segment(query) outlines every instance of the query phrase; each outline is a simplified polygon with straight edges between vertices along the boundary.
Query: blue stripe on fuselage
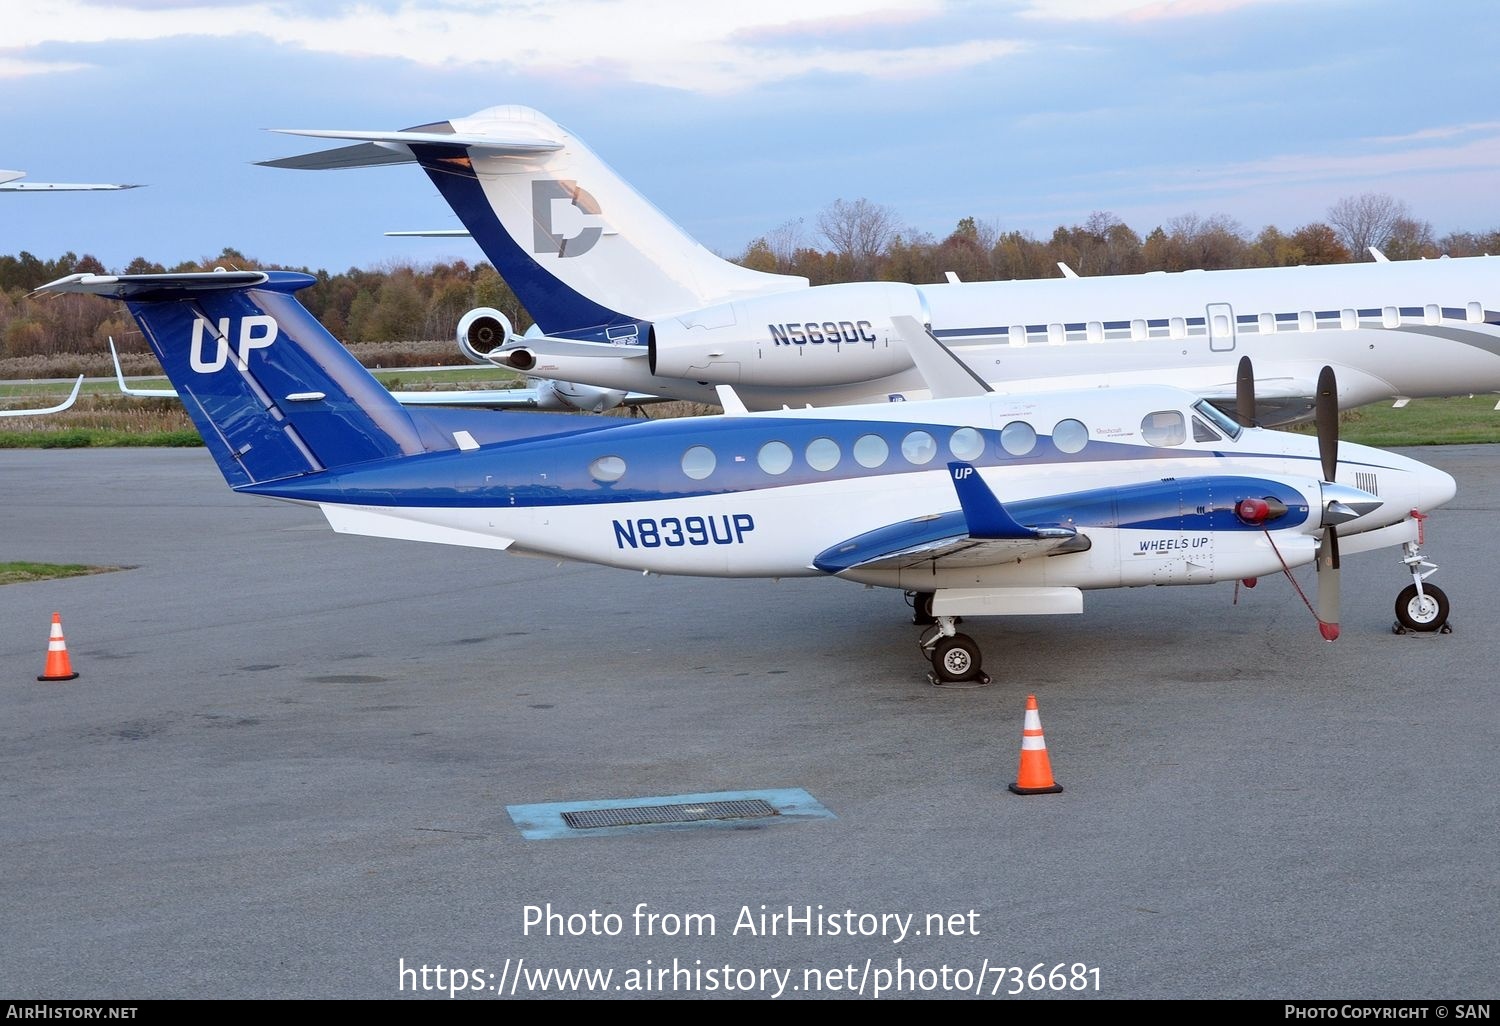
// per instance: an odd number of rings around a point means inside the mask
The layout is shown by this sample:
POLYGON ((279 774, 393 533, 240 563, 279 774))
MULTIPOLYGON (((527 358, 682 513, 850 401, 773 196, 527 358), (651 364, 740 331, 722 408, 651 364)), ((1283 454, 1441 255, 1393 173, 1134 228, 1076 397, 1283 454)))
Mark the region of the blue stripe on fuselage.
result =
MULTIPOLYGON (((554 434, 551 427, 580 420, 573 414, 532 414, 534 435, 525 439, 487 442, 479 450, 429 453, 313 475, 295 481, 241 489, 287 498, 384 506, 455 507, 482 505, 513 507, 655 501, 911 473, 944 472, 950 439, 960 426, 898 422, 794 418, 684 418, 647 422, 585 417, 588 427, 554 434), (915 431, 925 431, 936 440, 937 450, 926 464, 913 464, 902 455, 902 441, 915 431), (853 457, 854 443, 864 435, 878 435, 889 449, 883 465, 863 467, 853 457), (767 473, 756 461, 762 446, 776 440, 791 448, 792 464, 781 474, 767 473), (828 471, 815 470, 807 461, 807 445, 820 437, 834 441, 840 450, 840 461, 828 471), (682 472, 683 455, 693 446, 705 446, 715 454, 714 470, 700 481, 682 472), (590 463, 605 455, 623 459, 626 470, 616 482, 599 482, 590 475, 590 463)), ((1221 453, 1093 440, 1078 453, 1063 453, 1043 434, 1030 454, 1015 457, 1001 450, 998 429, 977 429, 984 440, 983 455, 966 460, 977 467, 1063 465, 1215 456, 1221 453)), ((511 414, 486 419, 472 411, 424 410, 424 431, 486 423, 502 425, 511 414)), ((1317 458, 1308 458, 1309 473, 1316 474, 1317 458)))

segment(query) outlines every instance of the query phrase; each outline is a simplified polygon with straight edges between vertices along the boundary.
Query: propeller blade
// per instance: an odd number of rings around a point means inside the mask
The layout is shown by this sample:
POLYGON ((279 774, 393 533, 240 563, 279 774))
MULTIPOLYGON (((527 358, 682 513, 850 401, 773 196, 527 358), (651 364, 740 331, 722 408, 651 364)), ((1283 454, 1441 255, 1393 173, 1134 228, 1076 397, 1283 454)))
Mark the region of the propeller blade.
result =
POLYGON ((1330 525, 1325 528, 1323 537, 1319 545, 1317 557, 1317 616, 1320 632, 1325 640, 1332 641, 1339 637, 1340 597, 1340 565, 1336 528, 1330 525))
POLYGON ((1330 366, 1324 366, 1320 372, 1315 399, 1315 424, 1318 440, 1324 481, 1335 481, 1337 466, 1338 432, 1338 419, 1339 415, 1337 389, 1334 371, 1330 366))
POLYGON ((1236 418, 1241 425, 1246 427, 1253 426, 1255 422, 1256 403, 1254 389, 1254 376, 1250 358, 1243 355, 1239 362, 1236 383, 1236 403, 1235 412, 1236 418))

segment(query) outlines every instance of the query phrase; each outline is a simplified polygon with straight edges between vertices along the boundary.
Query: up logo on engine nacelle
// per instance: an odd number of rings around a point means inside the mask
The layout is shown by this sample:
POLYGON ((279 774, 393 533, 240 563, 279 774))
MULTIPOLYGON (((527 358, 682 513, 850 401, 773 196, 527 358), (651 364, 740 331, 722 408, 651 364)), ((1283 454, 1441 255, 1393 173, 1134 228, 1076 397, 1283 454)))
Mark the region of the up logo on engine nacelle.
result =
POLYGON ((244 369, 250 350, 269 347, 279 335, 279 329, 274 317, 261 314, 240 318, 235 347, 231 352, 231 327, 233 318, 225 317, 218 319, 217 328, 201 316, 194 319, 190 352, 190 365, 195 372, 209 374, 224 369, 233 351, 237 367, 244 369), (216 346, 213 359, 205 359, 203 354, 205 329, 211 333, 216 346))

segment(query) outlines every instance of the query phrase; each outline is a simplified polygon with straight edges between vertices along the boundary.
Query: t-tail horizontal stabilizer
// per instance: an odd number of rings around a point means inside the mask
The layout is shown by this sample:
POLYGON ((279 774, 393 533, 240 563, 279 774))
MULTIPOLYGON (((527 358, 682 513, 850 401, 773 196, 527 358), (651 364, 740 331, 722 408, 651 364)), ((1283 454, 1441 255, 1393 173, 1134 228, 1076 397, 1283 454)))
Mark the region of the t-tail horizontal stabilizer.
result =
POLYGON ((72 275, 41 287, 39 291, 88 293, 125 301, 231 487, 241 488, 424 451, 423 436, 407 411, 292 295, 317 279, 300 273, 244 271, 151 275, 72 275))

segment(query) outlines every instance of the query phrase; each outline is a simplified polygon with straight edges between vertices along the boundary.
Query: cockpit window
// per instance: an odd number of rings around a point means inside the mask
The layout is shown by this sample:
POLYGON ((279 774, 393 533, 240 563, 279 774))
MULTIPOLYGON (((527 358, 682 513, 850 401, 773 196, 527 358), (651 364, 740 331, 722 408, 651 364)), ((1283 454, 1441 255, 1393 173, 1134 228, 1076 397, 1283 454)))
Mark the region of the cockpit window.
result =
POLYGON ((1213 442, 1222 440, 1222 436, 1215 431, 1198 416, 1193 416, 1192 421, 1194 442, 1213 442))
POLYGON ((1181 412, 1174 410, 1152 412, 1142 419, 1142 436, 1147 443, 1154 446, 1174 446, 1183 444, 1186 440, 1186 432, 1185 419, 1181 412))
POLYGON ((1242 428, 1238 421, 1217 406, 1207 400, 1201 400, 1193 406, 1195 412, 1209 422, 1218 430, 1232 439, 1238 439, 1242 428))

